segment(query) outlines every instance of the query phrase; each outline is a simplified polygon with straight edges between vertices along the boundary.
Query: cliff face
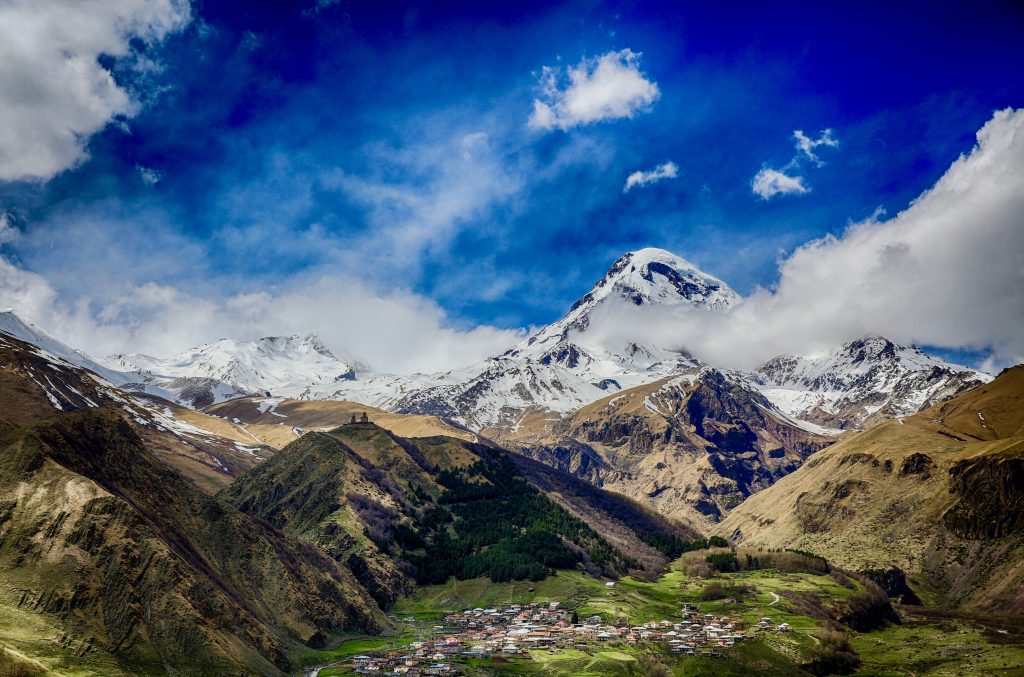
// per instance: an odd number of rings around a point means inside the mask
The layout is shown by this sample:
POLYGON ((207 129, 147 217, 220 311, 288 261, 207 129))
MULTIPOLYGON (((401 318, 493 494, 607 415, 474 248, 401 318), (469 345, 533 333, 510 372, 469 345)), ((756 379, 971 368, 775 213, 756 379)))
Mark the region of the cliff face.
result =
POLYGON ((943 516, 943 522, 952 532, 966 539, 979 540, 997 539, 1024 532, 1024 451, 1016 454, 1005 453, 982 458, 961 461, 950 469, 950 490, 958 499, 943 516))

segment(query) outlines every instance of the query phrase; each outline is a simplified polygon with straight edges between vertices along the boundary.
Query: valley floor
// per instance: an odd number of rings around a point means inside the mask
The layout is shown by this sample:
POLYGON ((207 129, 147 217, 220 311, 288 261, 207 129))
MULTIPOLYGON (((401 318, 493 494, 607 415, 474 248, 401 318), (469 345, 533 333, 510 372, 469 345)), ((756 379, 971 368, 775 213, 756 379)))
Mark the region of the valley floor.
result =
MULTIPOLYGON (((562 572, 543 581, 495 584, 483 578, 420 588, 413 597, 401 599, 394 612, 404 625, 401 637, 352 639, 328 654, 318 677, 359 674, 354 656, 406 655, 413 642, 430 642, 453 633, 444 616, 463 609, 502 608, 514 604, 558 604, 576 613, 580 620, 599 615, 604 622, 621 624, 624 617, 632 627, 655 621, 680 622, 684 604, 699 606, 699 613, 742 620, 748 638, 730 647, 703 647, 691 655, 672 654, 662 642, 588 641, 584 647, 535 649, 521 655, 455 656, 442 661, 449 671, 432 674, 497 675, 771 675, 808 675, 802 667, 811 659, 826 622, 800 612, 792 599, 793 593, 809 593, 829 602, 840 601, 854 592, 827 575, 787 574, 765 571, 724 574, 713 580, 726 586, 749 585, 750 593, 711 602, 700 599, 701 590, 709 581, 687 577, 678 564, 654 583, 624 578, 609 590, 603 583, 574 572, 562 572), (757 631, 758 623, 765 617, 772 619, 769 629, 757 631), (780 624, 789 624, 787 631, 777 631, 780 624)), ((903 607, 901 623, 870 632, 849 632, 850 642, 863 664, 852 674, 875 677, 902 677, 995 675, 1009 677, 1024 677, 1024 637, 1020 630, 958 616, 927 613, 903 607)))

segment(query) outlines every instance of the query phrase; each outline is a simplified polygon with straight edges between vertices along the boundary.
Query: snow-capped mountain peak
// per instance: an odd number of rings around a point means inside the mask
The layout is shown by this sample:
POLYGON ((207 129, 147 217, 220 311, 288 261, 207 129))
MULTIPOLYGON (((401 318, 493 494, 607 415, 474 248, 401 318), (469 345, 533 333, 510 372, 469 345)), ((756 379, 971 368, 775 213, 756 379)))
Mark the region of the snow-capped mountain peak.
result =
POLYGON ((354 378, 355 374, 351 365, 335 357, 314 334, 303 337, 298 335, 265 337, 252 341, 224 339, 194 347, 167 361, 139 354, 113 356, 106 361, 121 368, 165 377, 210 379, 228 384, 241 391, 253 393, 291 386, 302 386, 327 383, 354 378))
POLYGON ((697 307, 712 309, 726 309, 740 298, 726 283, 702 271, 685 259, 665 250, 656 248, 645 248, 622 255, 591 291, 574 304, 572 312, 597 304, 610 297, 623 298, 637 305, 656 303, 665 304, 688 303, 697 307))
MULTIPOLYGON (((599 307, 617 303, 672 306, 686 304, 703 310, 724 311, 741 299, 726 283, 701 271, 688 261, 664 249, 646 248, 625 254, 613 263, 607 272, 590 291, 574 303, 567 315, 556 322, 543 328, 518 346, 510 350, 506 355, 549 353, 556 344, 564 343, 572 333, 576 342, 593 350, 585 335, 594 311, 599 307)), ((631 342, 632 351, 649 349, 631 342)), ((625 346, 615 346, 610 349, 617 353, 625 350, 625 346)))
POLYGON ((872 336, 850 341, 833 350, 803 355, 780 355, 766 362, 752 375, 764 395, 789 415, 831 427, 862 427, 883 419, 909 415, 936 402, 949 398, 965 389, 990 381, 989 375, 927 355, 917 347, 899 345, 883 337, 872 336))
MULTIPOLYGON (((702 365, 685 351, 648 344, 631 335, 630 306, 651 306, 648 321, 657 323, 663 306, 670 321, 679 321, 678 306, 698 312, 727 312, 741 298, 722 281, 701 271, 684 259, 661 249, 644 249, 621 256, 601 279, 560 319, 498 356, 446 373, 408 376, 363 373, 365 369, 331 352, 316 335, 270 336, 251 341, 224 339, 197 346, 167 360, 140 354, 115 355, 97 363, 9 311, 0 313, 0 329, 70 362, 96 371, 113 383, 199 408, 237 396, 268 393, 305 399, 347 399, 403 413, 431 413, 453 418, 476 429, 516 427, 529 410, 567 413, 612 393, 701 369, 702 365), (607 321, 618 322, 620 332, 603 331, 607 321)), ((886 419, 908 415, 992 378, 988 375, 926 355, 916 347, 902 346, 881 337, 864 337, 827 351, 801 355, 779 355, 752 373, 729 372, 731 377, 760 391, 776 409, 790 419, 834 429, 863 428, 886 419)))
POLYGON ((514 422, 525 409, 534 408, 566 412, 612 393, 699 366, 689 354, 642 343, 637 339, 609 342, 598 332, 590 331, 593 313, 599 308, 614 316, 619 304, 663 306, 689 305, 705 311, 725 311, 741 298, 724 282, 705 273, 681 257, 661 249, 649 248, 623 254, 593 288, 573 305, 568 314, 502 354, 462 371, 449 381, 432 386, 398 400, 398 409, 439 413, 478 427, 514 422))

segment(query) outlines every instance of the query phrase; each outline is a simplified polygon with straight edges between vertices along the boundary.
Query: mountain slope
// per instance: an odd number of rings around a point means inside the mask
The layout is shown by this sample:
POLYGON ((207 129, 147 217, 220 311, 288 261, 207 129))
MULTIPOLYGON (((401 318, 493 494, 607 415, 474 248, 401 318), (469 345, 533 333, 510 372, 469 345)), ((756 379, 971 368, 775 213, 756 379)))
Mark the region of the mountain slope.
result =
POLYGON ((808 356, 784 355, 773 358, 753 373, 752 378, 763 394, 788 415, 828 427, 861 429, 896 417, 907 416, 991 379, 987 374, 948 363, 926 355, 917 348, 901 346, 879 336, 849 342, 833 351, 808 356))
POLYGON ((772 487, 747 499, 714 529, 720 534, 746 545, 799 548, 818 553, 839 564, 860 569, 881 569, 895 566, 906 572, 919 595, 929 601, 1003 613, 1019 613, 1024 606, 1024 415, 1024 365, 1004 371, 997 379, 910 417, 891 421, 849 438, 815 455, 807 464, 772 487))
MULTIPOLYGON (((586 294, 573 304, 568 314, 558 321, 543 328, 524 342, 508 351, 507 355, 554 356, 553 350, 568 343, 574 334, 583 344, 600 345, 601 341, 587 336, 594 312, 624 301, 632 305, 654 305, 666 307, 685 305, 705 310, 726 310, 738 302, 740 297, 724 282, 701 271, 683 258, 661 249, 648 248, 627 253, 615 261, 603 278, 586 294)), ((569 359, 563 359, 562 363, 567 364, 569 359)))
POLYGON ((313 334, 308 336, 266 337, 253 341, 225 339, 195 347, 170 359, 160 359, 140 354, 124 354, 109 356, 104 361, 108 366, 134 375, 142 383, 159 385, 178 392, 191 385, 193 389, 206 387, 204 396, 186 395, 185 399, 200 407, 241 395, 258 394, 294 387, 327 384, 356 378, 353 366, 336 358, 313 334))
POLYGON ((0 332, 11 336, 34 346, 55 357, 68 363, 91 371, 116 385, 120 385, 130 380, 125 374, 100 364, 85 354, 66 345, 41 328, 19 316, 13 309, 6 309, 0 312, 0 332))
POLYGON ((279 397, 247 397, 235 399, 208 407, 204 413, 221 418, 253 437, 275 448, 280 448, 293 441, 303 432, 331 430, 349 422, 353 415, 360 416, 364 413, 376 424, 402 437, 425 437, 444 435, 475 442, 477 435, 457 425, 435 416, 390 413, 374 407, 347 401, 331 400, 296 400, 279 397))
POLYGON ((125 359, 107 359, 102 363, 65 344, 32 323, 20 317, 11 309, 0 312, 0 332, 30 344, 44 353, 54 361, 88 370, 109 384, 131 392, 142 392, 159 397, 167 401, 192 407, 204 406, 212 402, 237 396, 243 393, 233 386, 212 378, 184 376, 178 377, 159 377, 125 359))
POLYGON ((389 624, 350 572, 315 550, 217 500, 157 458, 174 444, 189 445, 172 430, 181 422, 154 418, 152 412, 94 375, 7 335, 0 337, 0 644, 15 643, 22 651, 31 646, 45 666, 81 670, 75 674, 233 674, 281 674, 293 670, 306 642, 345 631, 378 631, 389 624), (30 638, 23 635, 22 627, 35 627, 30 638), (160 452, 150 440, 161 441, 160 452))
POLYGON ((583 564, 595 573, 620 574, 632 568, 637 575, 651 576, 667 563, 667 557, 642 539, 654 534, 667 541, 696 538, 696 531, 668 520, 622 498, 593 487, 575 488, 572 479, 550 469, 523 471, 514 457, 499 449, 443 436, 412 439, 398 437, 369 422, 345 425, 327 433, 309 432, 227 488, 222 495, 237 507, 318 546, 352 569, 383 605, 390 605, 398 593, 411 587, 412 582, 442 582, 450 576, 542 577, 547 568, 572 568, 583 564))
POLYGON ((756 390, 722 372, 705 367, 606 397, 562 418, 533 417, 524 421, 519 430, 499 438, 521 453, 642 502, 671 517, 684 518, 705 530, 750 494, 770 486, 775 480, 796 469, 810 454, 832 442, 831 438, 803 428, 778 413, 756 390))
POLYGON ((1 416, 18 425, 28 424, 60 412, 100 406, 115 408, 122 412, 153 453, 207 490, 214 492, 229 482, 233 476, 257 463, 266 453, 260 441, 224 422, 178 406, 159 397, 124 392, 94 372, 78 366, 43 349, 15 338, 9 334, 0 334, 0 404, 4 408, 1 416))
POLYGON ((614 263, 602 279, 572 306, 568 314, 505 352, 482 363, 447 374, 436 383, 393 401, 388 408, 408 413, 433 413, 462 422, 475 429, 489 427, 514 428, 523 414, 531 410, 569 412, 616 391, 650 382, 681 370, 692 369, 697 364, 689 355, 636 342, 611 340, 589 330, 596 312, 614 313, 619 305, 691 306, 709 312, 726 311, 740 297, 722 281, 700 271, 684 259, 661 249, 645 249, 625 254, 614 263))

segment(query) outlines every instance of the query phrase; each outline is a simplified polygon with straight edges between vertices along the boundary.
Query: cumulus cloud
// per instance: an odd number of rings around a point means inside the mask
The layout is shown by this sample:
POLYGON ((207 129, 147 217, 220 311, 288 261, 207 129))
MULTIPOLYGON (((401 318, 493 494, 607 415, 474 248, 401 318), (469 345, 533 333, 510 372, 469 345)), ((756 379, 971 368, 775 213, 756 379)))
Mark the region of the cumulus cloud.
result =
POLYGON ((658 86, 640 71, 640 54, 627 49, 618 51, 613 51, 592 59, 583 59, 579 64, 564 71, 560 68, 544 67, 541 76, 541 96, 533 101, 533 111, 529 119, 529 127, 541 130, 559 129, 564 130, 601 121, 635 117, 637 113, 649 110, 660 94, 658 86))
POLYGON ((752 183, 752 191, 766 201, 777 194, 798 194, 805 193, 810 190, 805 183, 803 177, 788 175, 781 171, 769 168, 762 168, 755 176, 752 183))
MULTIPOLYGON (((424 198, 422 186, 358 182, 344 175, 337 186, 358 191, 372 205, 371 222, 389 238, 356 245, 356 254, 382 270, 382 281, 362 271, 345 275, 326 268, 271 284, 253 281, 258 291, 224 292, 215 279, 202 286, 154 282, 175 258, 195 263, 196 275, 205 276, 203 253, 179 237, 147 226, 142 243, 117 258, 109 258, 125 234, 102 233, 97 221, 82 222, 79 233, 68 228, 11 234, 33 273, 0 257, 0 306, 13 306, 66 342, 94 354, 141 351, 165 357, 198 342, 221 338, 316 332, 339 354, 349 354, 376 369, 402 373, 450 369, 499 352, 521 338, 521 332, 488 327, 466 328, 449 318, 435 302, 408 290, 407 267, 397 264, 417 252, 441 250, 455 223, 471 222, 494 201, 501 205, 517 184, 500 171, 485 138, 458 133, 436 148, 426 176, 444 176, 424 198), (96 262, 91 269, 61 270, 76 260, 96 262), (410 252, 390 252, 405 241, 416 243, 410 252), (84 288, 80 296, 61 296, 71 287, 84 288), (473 177, 482 182, 456 189, 473 177), (38 263, 48 257, 50 269, 38 263)), ((592 331, 611 342, 639 340, 668 348, 686 348, 710 364, 747 369, 778 353, 823 350, 864 335, 883 335, 899 342, 992 351, 994 367, 1024 360, 1024 118, 1024 111, 1000 110, 977 134, 977 146, 952 164, 943 177, 902 212, 888 219, 881 212, 841 234, 809 242, 780 262, 778 283, 771 289, 758 289, 726 314, 627 305, 607 317, 595 316, 592 331)), ((314 235, 300 247, 313 251, 331 242, 314 235)), ((422 161, 426 148, 412 147, 408 155, 422 161)), ((473 270, 464 284, 479 284, 479 271, 473 270)), ((330 257, 342 259, 345 248, 338 245, 330 257)), ((132 211, 136 224, 146 215, 132 211)))
POLYGON ((977 146, 954 162, 939 181, 898 215, 884 221, 877 217, 850 226, 840 237, 829 236, 805 244, 780 263, 778 283, 773 290, 759 289, 728 313, 624 307, 590 325, 611 341, 636 337, 637 327, 647 332, 646 341, 666 347, 685 347, 711 364, 748 369, 779 353, 824 350, 861 336, 881 335, 896 341, 952 349, 990 350, 994 357, 989 366, 1024 362, 1024 109, 998 111, 977 134, 977 146))
POLYGON ((434 302, 410 291, 396 290, 382 293, 355 279, 332 276, 296 279, 267 291, 236 294, 225 298, 191 294, 173 286, 150 283, 129 287, 116 294, 83 298, 68 306, 46 279, 0 258, 0 302, 72 346, 97 356, 121 352, 141 352, 161 357, 174 355, 187 347, 225 337, 253 339, 263 336, 316 333, 337 354, 351 357, 378 371, 396 373, 436 372, 477 361, 501 351, 522 338, 522 332, 486 326, 458 328, 434 302))
MULTIPOLYGON (((447 316, 437 303, 409 290, 421 279, 420 265, 447 252, 450 241, 466 228, 483 229, 492 208, 506 210, 521 186, 523 170, 507 164, 490 131, 453 130, 450 118, 438 116, 407 126, 408 141, 368 144, 361 151, 368 165, 356 174, 305 163, 300 154, 273 156, 259 180, 233 182, 221 202, 225 207, 222 229, 209 241, 184 229, 160 207, 107 202, 52 211, 43 221, 30 224, 10 248, 19 265, 4 261, 5 280, 0 282, 0 306, 12 306, 69 344, 98 356, 119 352, 143 352, 167 357, 198 343, 225 337, 252 338, 275 334, 317 332, 330 348, 382 371, 442 371, 498 353, 520 338, 520 332, 486 326, 471 328, 447 316), (312 190, 343 192, 365 211, 366 232, 345 234, 308 216, 312 190), (243 272, 223 269, 224 251, 257 262, 243 272), (272 194, 275 212, 253 216, 252 205, 267 199, 272 194)), ((477 267, 461 281, 460 298, 483 298, 502 293, 489 277, 508 279, 504 273, 485 274, 477 267)), ((433 280, 435 292, 452 275, 433 280)))
POLYGON ((678 167, 673 161, 667 161, 648 171, 636 171, 628 176, 623 189, 624 193, 628 192, 635 187, 645 187, 651 184, 667 179, 676 178, 678 175, 678 167))
POLYGON ((133 40, 155 43, 186 24, 191 15, 188 0, 107 0, 87 3, 76 0, 9 0, 0 4, 0 111, 0 180, 39 179, 45 180, 85 159, 87 139, 117 117, 132 116, 139 105, 98 61, 101 55, 119 57, 131 54, 133 40))
POLYGON ((805 177, 800 174, 806 164, 819 168, 825 164, 815 151, 821 147, 837 148, 840 142, 834 137, 831 129, 824 129, 816 139, 809 138, 802 130, 794 130, 793 137, 796 153, 791 161, 780 170, 765 166, 755 176, 751 184, 752 192, 763 200, 768 200, 776 195, 801 194, 809 192, 811 188, 807 185, 805 177))

